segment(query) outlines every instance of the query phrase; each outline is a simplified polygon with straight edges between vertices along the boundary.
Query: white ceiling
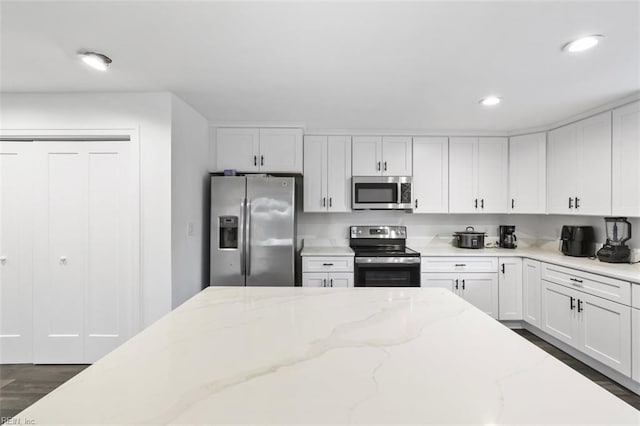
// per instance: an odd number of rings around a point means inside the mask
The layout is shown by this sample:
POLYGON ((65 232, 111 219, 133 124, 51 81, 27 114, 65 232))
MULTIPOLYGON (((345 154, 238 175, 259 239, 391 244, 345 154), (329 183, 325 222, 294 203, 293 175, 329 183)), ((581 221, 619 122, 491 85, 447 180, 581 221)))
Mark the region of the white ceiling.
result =
POLYGON ((303 123, 313 129, 406 130, 446 129, 504 131, 544 125, 640 91, 640 2, 591 1, 487 2, 237 2, 145 1, 111 2, 5 1, 1 3, 1 60, 0 89, 6 92, 173 91, 213 122, 240 122, 303 123), (93 71, 80 64, 74 53, 82 48, 107 53, 114 61, 108 74, 93 71), (570 55, 560 51, 562 45, 580 35, 605 34, 604 43, 588 53, 570 55), (489 93, 505 98, 501 106, 489 109, 479 106, 478 100, 489 93))

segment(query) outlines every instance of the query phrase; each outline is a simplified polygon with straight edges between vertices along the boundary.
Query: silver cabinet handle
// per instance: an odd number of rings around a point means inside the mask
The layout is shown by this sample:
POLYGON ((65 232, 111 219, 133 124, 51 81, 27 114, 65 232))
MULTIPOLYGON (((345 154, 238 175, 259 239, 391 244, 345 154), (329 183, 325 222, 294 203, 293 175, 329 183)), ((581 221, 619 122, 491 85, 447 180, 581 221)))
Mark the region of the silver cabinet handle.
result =
POLYGON ((251 200, 248 200, 246 206, 247 213, 246 214, 247 223, 246 228, 246 275, 249 276, 251 275, 251 239, 250 241, 251 235, 251 200))

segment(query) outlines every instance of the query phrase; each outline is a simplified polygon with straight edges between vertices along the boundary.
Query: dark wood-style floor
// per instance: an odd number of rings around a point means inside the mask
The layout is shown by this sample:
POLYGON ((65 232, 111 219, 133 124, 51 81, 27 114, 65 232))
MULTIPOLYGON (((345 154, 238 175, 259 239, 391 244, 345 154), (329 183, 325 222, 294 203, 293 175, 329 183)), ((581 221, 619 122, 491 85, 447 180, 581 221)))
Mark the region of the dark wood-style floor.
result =
MULTIPOLYGON (((17 364, 13 365, 0 365, 0 424, 4 422, 38 400, 87 367, 87 365, 42 365, 17 364)), ((525 330, 513 330, 517 333, 553 356, 637 409, 640 410, 640 397, 609 379, 600 373, 529 332, 525 330)))

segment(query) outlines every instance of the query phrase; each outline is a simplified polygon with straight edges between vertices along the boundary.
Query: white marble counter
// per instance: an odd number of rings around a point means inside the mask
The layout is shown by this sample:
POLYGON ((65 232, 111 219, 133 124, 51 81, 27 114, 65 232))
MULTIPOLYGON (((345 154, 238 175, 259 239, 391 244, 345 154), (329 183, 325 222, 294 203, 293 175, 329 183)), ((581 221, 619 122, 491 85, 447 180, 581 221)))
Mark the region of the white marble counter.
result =
POLYGON ((409 289, 359 288, 337 289, 286 287, 216 287, 208 288, 18 415, 24 425, 27 418, 41 424, 169 424, 173 423, 242 424, 496 424, 640 424, 640 412, 587 379, 450 292, 442 289, 409 289))
POLYGON ((425 256, 475 256, 524 257, 568 267, 579 269, 584 271, 607 276, 631 282, 636 284, 640 284, 640 264, 613 264, 601 262, 597 259, 592 259, 567 256, 558 251, 532 247, 518 248, 514 249, 494 248, 472 249, 463 249, 451 246, 437 244, 420 247, 411 247, 425 256))
POLYGON ((348 246, 348 240, 324 239, 305 239, 303 242, 303 247, 300 253, 303 256, 354 256, 354 251, 348 246))

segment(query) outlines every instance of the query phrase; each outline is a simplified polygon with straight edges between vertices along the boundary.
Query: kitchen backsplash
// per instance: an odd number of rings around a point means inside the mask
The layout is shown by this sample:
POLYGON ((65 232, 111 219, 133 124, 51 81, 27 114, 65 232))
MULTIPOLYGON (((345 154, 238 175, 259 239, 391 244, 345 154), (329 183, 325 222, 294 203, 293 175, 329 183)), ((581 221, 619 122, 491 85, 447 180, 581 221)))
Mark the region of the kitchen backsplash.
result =
MULTIPOLYGON (((511 215, 413 214, 400 211, 360 211, 349 213, 298 213, 298 239, 309 238, 325 238, 341 240, 348 239, 348 225, 407 225, 409 238, 420 239, 430 239, 435 237, 448 238, 456 231, 463 231, 468 226, 472 226, 478 231, 487 232, 489 241, 497 236, 499 225, 515 225, 517 237, 522 239, 555 241, 559 239, 562 225, 589 225, 594 227, 597 243, 604 243, 606 237, 603 217, 544 215, 511 215)), ((640 218, 629 218, 632 225, 632 233, 638 233, 627 243, 631 248, 640 249, 640 218)))

